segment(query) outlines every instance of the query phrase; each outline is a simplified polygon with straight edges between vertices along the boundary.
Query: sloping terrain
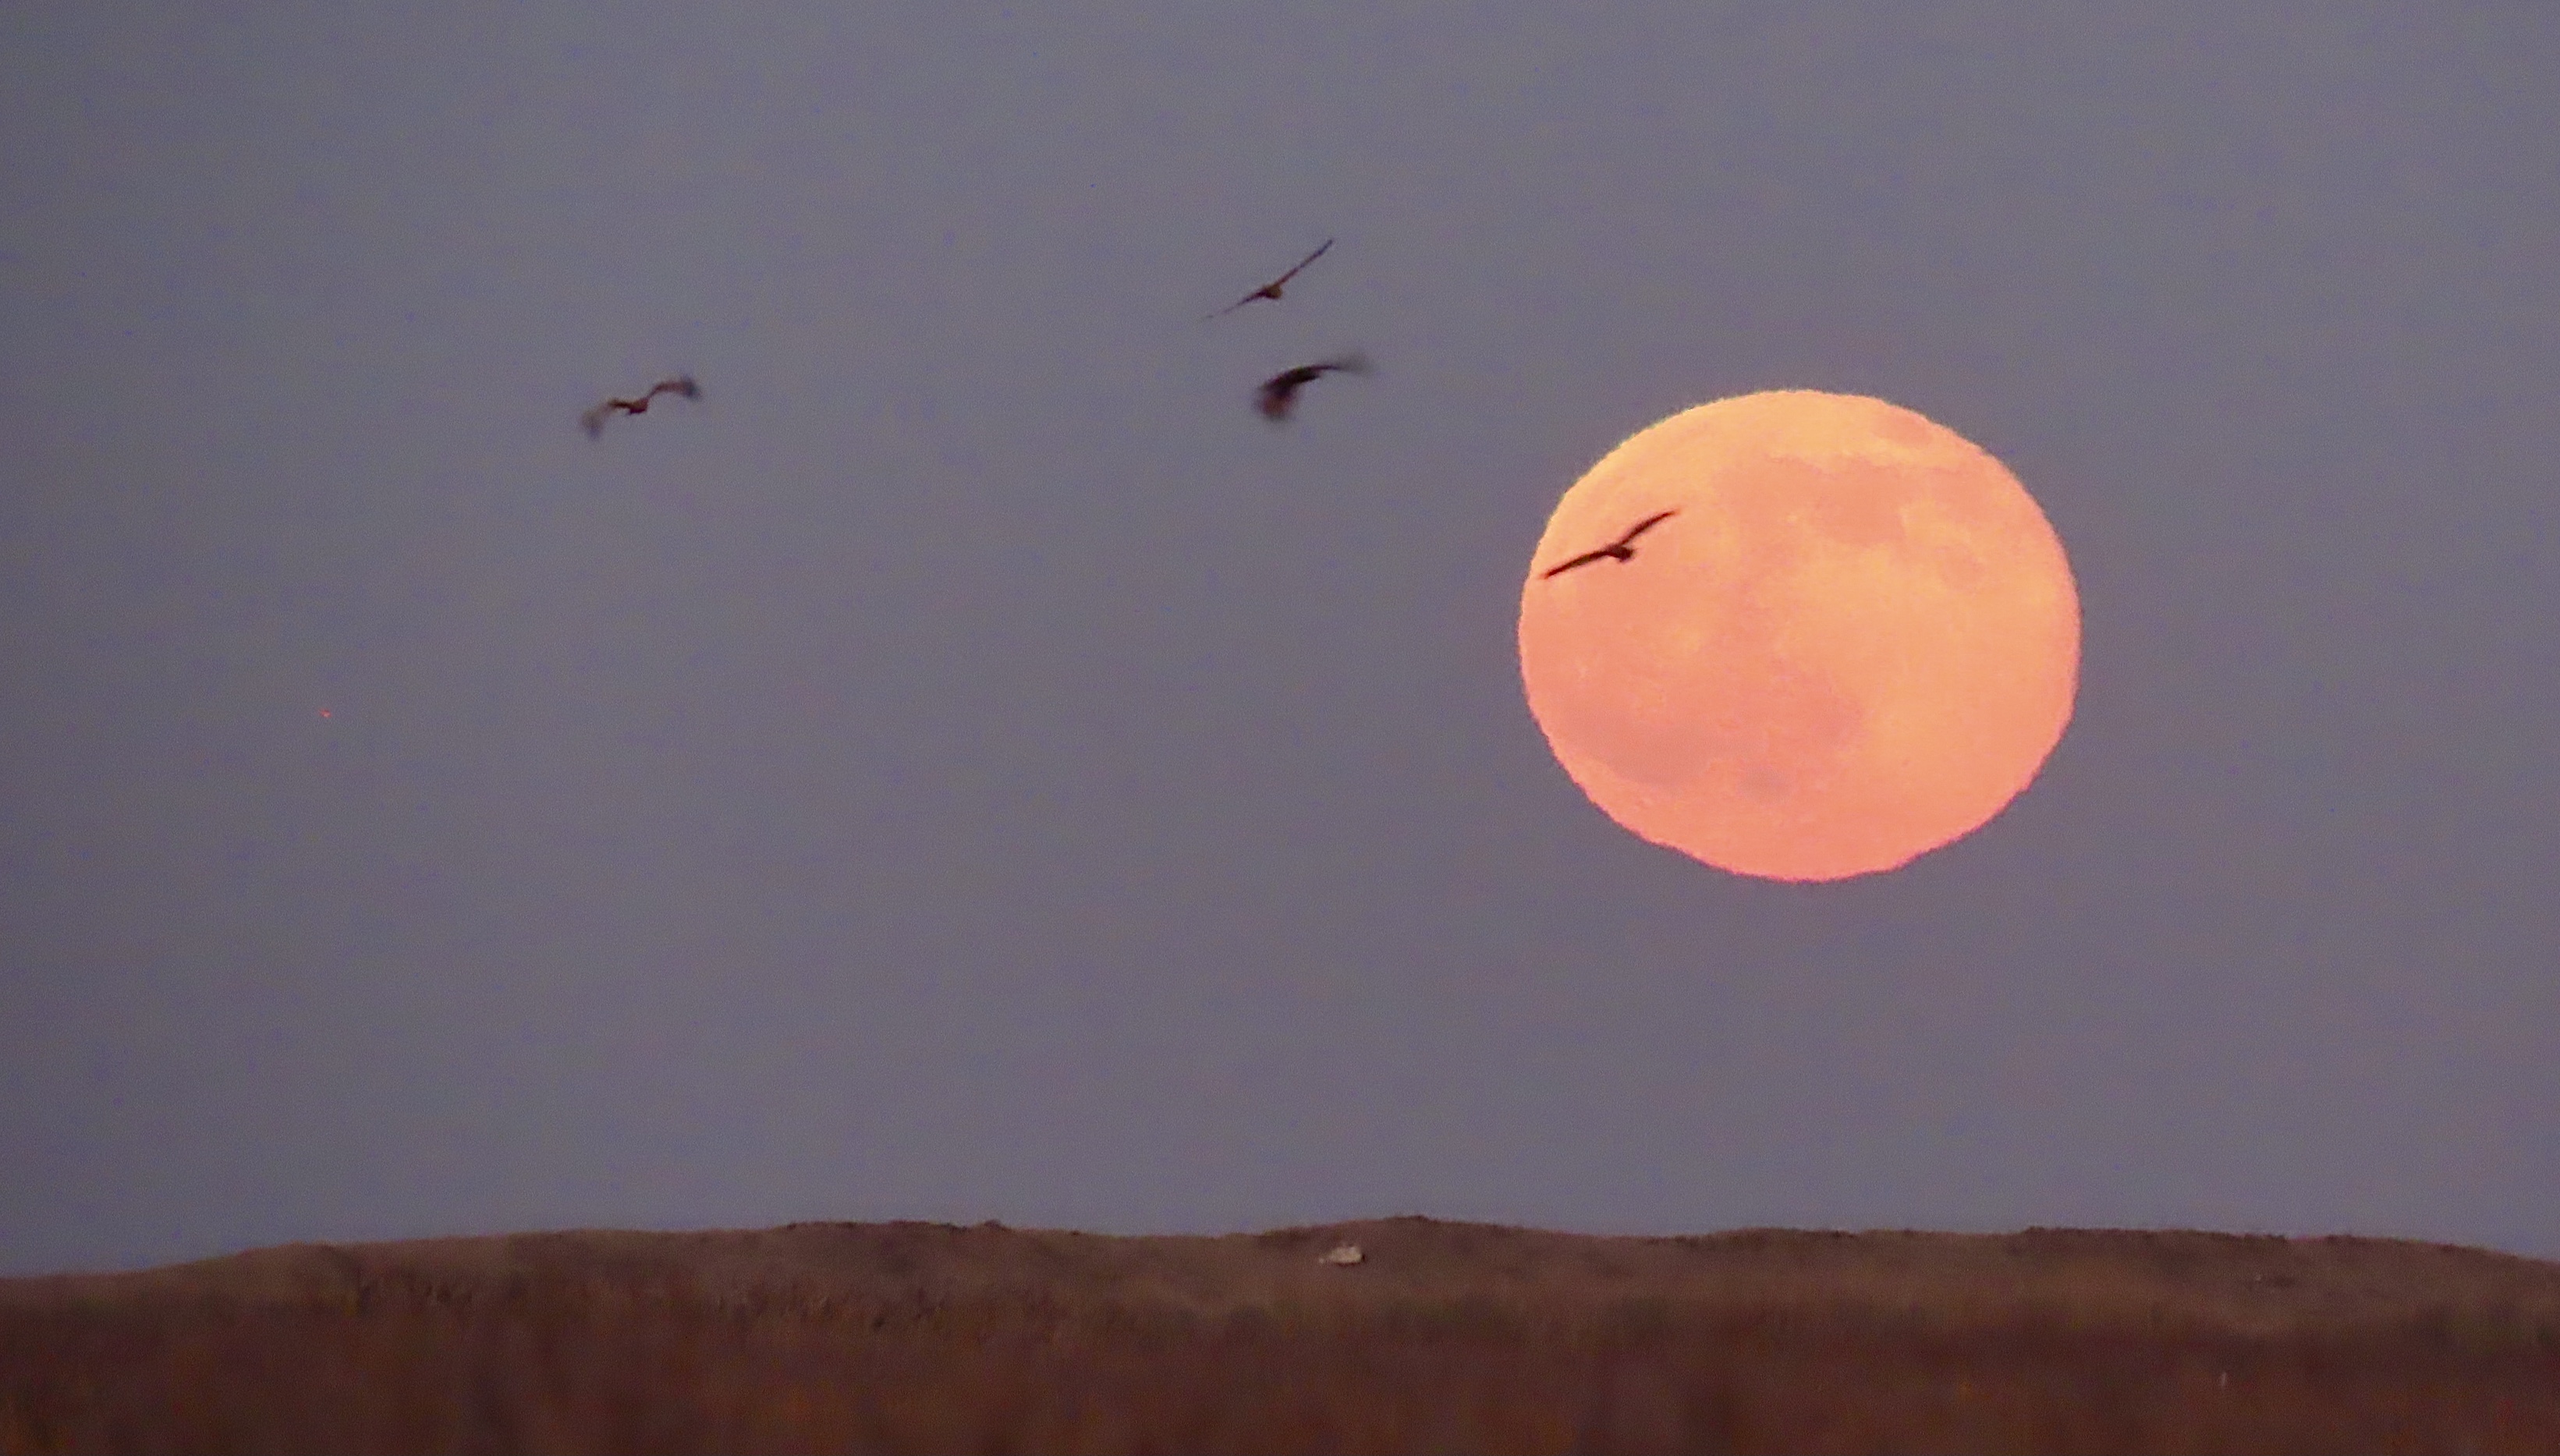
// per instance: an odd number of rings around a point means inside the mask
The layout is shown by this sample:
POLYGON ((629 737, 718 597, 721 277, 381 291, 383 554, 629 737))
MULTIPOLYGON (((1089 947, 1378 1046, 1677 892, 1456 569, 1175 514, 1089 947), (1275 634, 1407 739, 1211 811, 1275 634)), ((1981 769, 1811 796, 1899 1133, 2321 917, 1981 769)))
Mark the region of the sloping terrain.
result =
POLYGON ((1141 1237, 903 1223, 700 1233, 568 1232, 266 1250, 138 1273, 0 1280, 0 1453, 40 1451, 2560 1451, 2560 1266, 2477 1250, 2389 1240, 2058 1230, 1999 1236, 1752 1231, 1682 1238, 1602 1237, 1399 1218, 1221 1237, 1141 1237), (1319 1259, 1345 1242, 1362 1251, 1356 1265, 1319 1259))

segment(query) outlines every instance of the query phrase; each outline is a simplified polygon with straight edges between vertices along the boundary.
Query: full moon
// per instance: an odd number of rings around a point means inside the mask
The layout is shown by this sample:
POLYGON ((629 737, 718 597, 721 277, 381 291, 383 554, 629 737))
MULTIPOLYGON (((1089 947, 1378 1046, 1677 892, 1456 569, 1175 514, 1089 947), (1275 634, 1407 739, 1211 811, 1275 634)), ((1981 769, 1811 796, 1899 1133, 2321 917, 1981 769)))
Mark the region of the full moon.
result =
POLYGON ((1563 494, 1532 557, 1518 625, 1528 708, 1565 771, 1604 812, 1637 836, 1733 873, 1785 881, 1830 881, 1895 869, 1988 823, 2028 784, 2060 738, 2076 696, 2080 627, 2076 591, 2061 542, 2025 488, 1987 451, 1918 413, 1872 398, 1782 390, 1687 408, 1628 438, 1563 494), (1554 568, 1623 541, 1622 552, 1554 568), (1631 527, 1671 512, 1631 539, 1631 527))

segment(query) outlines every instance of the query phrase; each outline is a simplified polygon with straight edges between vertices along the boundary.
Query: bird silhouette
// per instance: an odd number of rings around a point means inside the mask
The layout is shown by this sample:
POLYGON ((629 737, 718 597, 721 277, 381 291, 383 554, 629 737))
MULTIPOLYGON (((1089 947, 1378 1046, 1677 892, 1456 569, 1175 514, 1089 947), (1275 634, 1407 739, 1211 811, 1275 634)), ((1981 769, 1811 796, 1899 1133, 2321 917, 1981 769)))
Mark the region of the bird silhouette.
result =
POLYGON ((1645 519, 1609 545, 1580 555, 1544 571, 1541 578, 1551 578, 1564 572, 1604 560, 1613 560, 1623 563, 1632 561, 1634 555, 1633 542, 1661 522, 1677 514, 1677 510, 1665 510, 1645 519))
POLYGON ((1231 313, 1254 301, 1265 299, 1277 301, 1282 298, 1285 285, 1330 248, 1336 240, 1330 238, 1297 264, 1272 281, 1248 293, 1234 303, 1203 318, 1203 322, 1231 313))
POLYGON ((674 394, 690 400, 699 400, 702 391, 693 377, 688 374, 660 381, 636 399, 609 399, 583 412, 580 417, 581 426, 591 438, 598 437, 607 418, 617 411, 629 415, 645 413, 653 400, 663 394, 674 394))
POLYGON ((1365 374, 1370 367, 1364 355, 1354 353, 1337 359, 1296 367, 1282 372, 1263 382, 1257 389, 1257 409, 1274 422, 1284 421, 1291 416, 1299 390, 1328 373, 1365 374))

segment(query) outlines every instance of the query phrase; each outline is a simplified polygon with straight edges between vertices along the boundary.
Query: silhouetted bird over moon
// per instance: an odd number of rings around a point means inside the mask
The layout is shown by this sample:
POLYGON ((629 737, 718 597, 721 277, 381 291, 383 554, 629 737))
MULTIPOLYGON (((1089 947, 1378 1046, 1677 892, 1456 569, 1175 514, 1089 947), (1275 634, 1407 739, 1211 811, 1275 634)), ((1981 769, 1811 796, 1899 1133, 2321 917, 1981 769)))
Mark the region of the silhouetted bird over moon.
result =
POLYGON ((1330 238, 1297 264, 1272 281, 1250 292, 1229 306, 1203 318, 1203 322, 1223 316, 1258 300, 1280 301, 1285 286, 1310 264, 1325 253, 1334 243, 1335 240, 1330 238))
POLYGON ((1634 554, 1633 544, 1635 540, 1665 520, 1677 514, 1677 510, 1665 510, 1640 522, 1615 541, 1605 546, 1573 558, 1541 573, 1542 578, 1551 578, 1564 572, 1604 560, 1612 560, 1623 563, 1632 561, 1634 554))
POLYGON ((1365 374, 1370 366, 1365 356, 1355 353, 1337 359, 1292 368, 1274 376, 1259 386, 1257 393, 1257 409, 1272 421, 1286 421, 1293 412, 1298 392, 1313 381, 1329 373, 1365 374))
POLYGON ((699 400, 702 390, 690 374, 659 381, 637 399, 610 399, 583 412, 580 418, 581 426, 591 438, 599 436, 605 420, 616 412, 628 415, 645 413, 653 400, 663 394, 673 394, 689 400, 699 400))

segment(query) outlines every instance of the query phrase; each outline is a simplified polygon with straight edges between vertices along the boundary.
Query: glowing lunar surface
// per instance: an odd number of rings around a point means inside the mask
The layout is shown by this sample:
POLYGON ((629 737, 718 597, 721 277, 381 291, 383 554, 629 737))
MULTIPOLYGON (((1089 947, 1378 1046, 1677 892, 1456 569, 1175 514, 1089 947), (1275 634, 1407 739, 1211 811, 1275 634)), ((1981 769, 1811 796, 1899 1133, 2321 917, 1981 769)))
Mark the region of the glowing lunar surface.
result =
POLYGON ((2032 779, 2068 724, 2077 684, 2079 609, 2068 562, 2053 529, 2018 481, 1985 450, 1918 413, 1870 398, 1788 390, 1697 405, 1636 434, 1599 462, 1559 501, 1530 565, 1518 629, 1528 707, 1564 769, 1601 809, 1636 835, 1735 873, 1791 881, 1835 880, 1896 868, 1989 822, 2032 779), (1661 511, 1677 512, 1629 544, 1629 560, 1603 558, 1550 577, 1543 574, 1661 511))

